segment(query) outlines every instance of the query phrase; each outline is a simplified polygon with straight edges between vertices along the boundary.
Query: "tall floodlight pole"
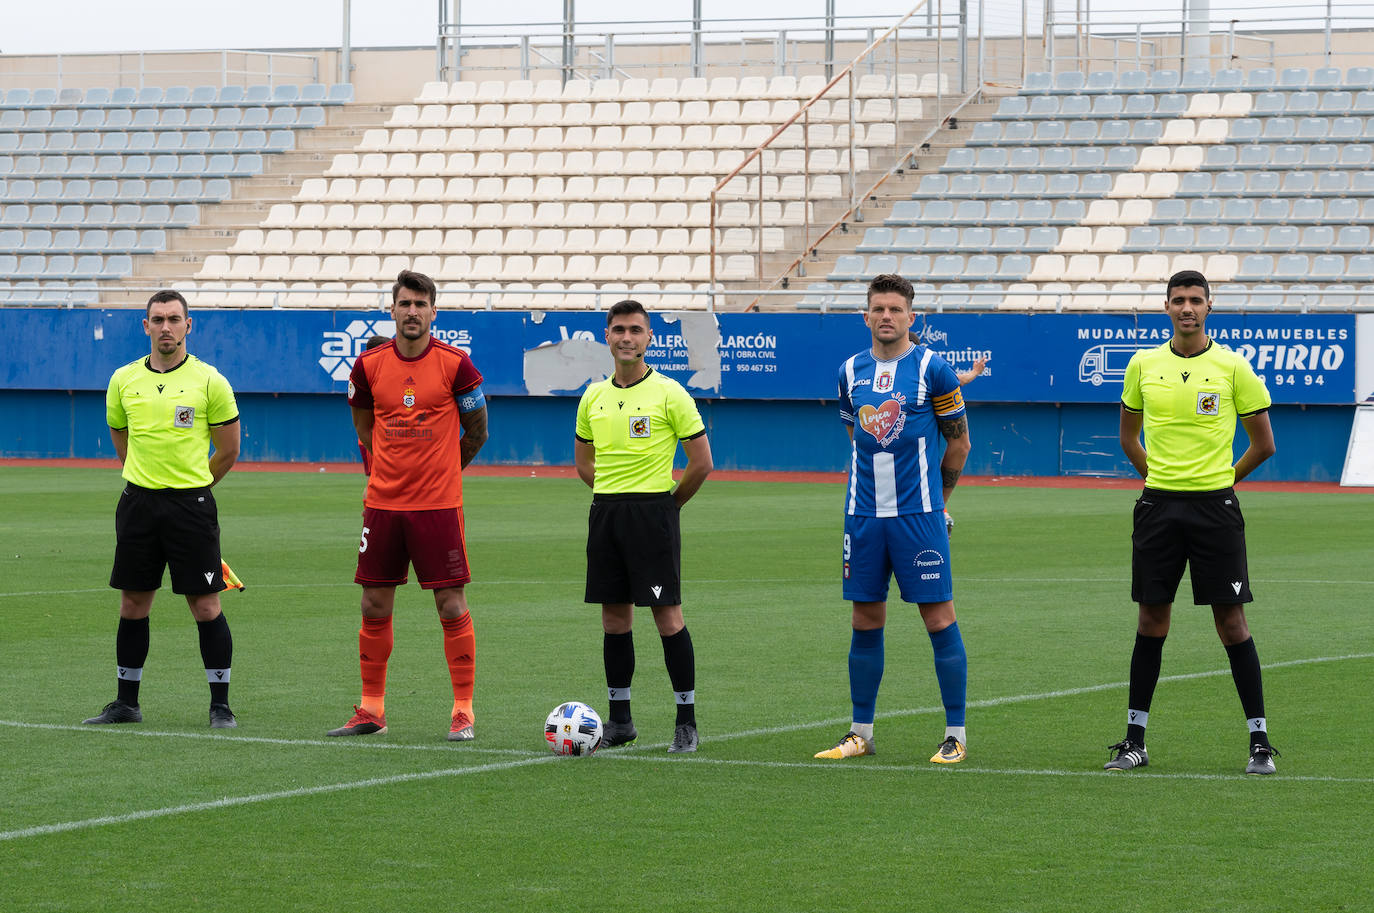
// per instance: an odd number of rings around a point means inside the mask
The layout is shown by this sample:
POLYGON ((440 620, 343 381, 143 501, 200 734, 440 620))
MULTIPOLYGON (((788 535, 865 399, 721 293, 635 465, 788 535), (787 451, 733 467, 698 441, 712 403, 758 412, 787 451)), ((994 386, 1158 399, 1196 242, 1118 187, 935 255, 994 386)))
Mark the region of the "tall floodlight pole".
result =
POLYGON ((704 64, 703 55, 702 28, 702 0, 693 0, 692 16, 691 61, 692 76, 697 77, 702 77, 704 64))
POLYGON ((961 95, 967 93, 968 62, 967 58, 968 42, 968 0, 959 0, 958 23, 958 47, 957 52, 959 72, 959 91, 961 95))
POLYGON ((563 52, 562 56, 563 74, 563 83, 566 85, 572 77, 575 60, 574 55, 575 0, 564 0, 563 7, 563 52))
POLYGON ((351 83, 351 0, 342 0, 342 40, 340 62, 340 70, 339 83, 351 83))
POLYGON ((1210 69, 1211 38, 1210 33, 1210 0, 1184 0, 1187 13, 1188 31, 1185 43, 1185 68, 1210 69))
POLYGON ((825 75, 827 82, 833 77, 835 54, 835 0, 826 0, 825 11, 825 38, 824 43, 825 65, 825 75))

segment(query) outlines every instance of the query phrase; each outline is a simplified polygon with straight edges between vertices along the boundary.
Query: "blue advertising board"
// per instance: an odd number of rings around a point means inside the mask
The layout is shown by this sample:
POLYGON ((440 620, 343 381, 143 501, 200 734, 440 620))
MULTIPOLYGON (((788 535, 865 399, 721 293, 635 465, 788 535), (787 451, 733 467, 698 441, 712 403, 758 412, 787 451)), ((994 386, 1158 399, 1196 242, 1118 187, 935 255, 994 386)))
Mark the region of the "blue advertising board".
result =
MULTIPOLYGON (((1045 314, 925 314, 916 321, 923 340, 961 371, 982 355, 989 359, 987 373, 965 391, 969 400, 988 402, 1106 403, 1117 401, 1126 363, 1137 349, 1163 344, 1170 336, 1165 315, 1045 314)), ((680 381, 699 399, 834 400, 840 362, 870 343, 861 314, 692 313, 654 315, 649 364, 680 381)), ((354 359, 371 335, 395 333, 388 314, 378 311, 194 311, 189 350, 221 370, 240 393, 341 394, 354 359)), ((484 376, 486 393, 496 396, 571 396, 610 372, 611 358, 603 338, 604 314, 591 312, 440 311, 433 330, 438 338, 469 351, 484 376)), ((10 342, 0 366, 0 390, 103 390, 113 370, 149 351, 138 310, 0 309, 0 335, 10 342)), ((1355 402, 1355 316, 1350 314, 1213 314, 1208 321, 1209 333, 1247 358, 1268 384, 1275 403, 1346 404, 1355 402)))

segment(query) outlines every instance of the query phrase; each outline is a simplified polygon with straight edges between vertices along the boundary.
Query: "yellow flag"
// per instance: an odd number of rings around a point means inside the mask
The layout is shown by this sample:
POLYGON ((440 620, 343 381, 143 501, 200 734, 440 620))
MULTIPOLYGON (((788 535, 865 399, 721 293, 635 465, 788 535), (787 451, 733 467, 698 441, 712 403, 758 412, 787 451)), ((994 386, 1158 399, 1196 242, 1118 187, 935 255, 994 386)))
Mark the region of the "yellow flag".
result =
POLYGON ((246 590, 245 586, 236 576, 230 567, 226 562, 222 561, 222 576, 227 589, 236 589, 241 591, 246 590))

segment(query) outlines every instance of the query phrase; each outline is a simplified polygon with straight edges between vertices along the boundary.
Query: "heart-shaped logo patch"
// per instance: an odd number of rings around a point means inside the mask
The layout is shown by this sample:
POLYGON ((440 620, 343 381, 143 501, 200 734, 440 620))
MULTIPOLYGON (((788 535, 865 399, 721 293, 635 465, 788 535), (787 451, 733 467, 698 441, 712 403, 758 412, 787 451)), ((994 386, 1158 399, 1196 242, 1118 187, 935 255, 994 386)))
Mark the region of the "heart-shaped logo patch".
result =
POLYGON ((901 416, 901 405, 895 400, 887 400, 879 408, 866 404, 861 407, 858 414, 861 426, 877 440, 882 443, 901 416))

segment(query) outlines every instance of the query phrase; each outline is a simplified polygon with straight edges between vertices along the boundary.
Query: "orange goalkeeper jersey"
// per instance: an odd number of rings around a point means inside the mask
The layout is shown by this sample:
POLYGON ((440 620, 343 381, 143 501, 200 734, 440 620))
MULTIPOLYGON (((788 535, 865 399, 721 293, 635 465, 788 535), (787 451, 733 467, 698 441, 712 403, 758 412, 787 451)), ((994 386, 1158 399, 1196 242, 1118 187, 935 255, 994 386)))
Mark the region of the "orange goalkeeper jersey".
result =
POLYGON ((353 408, 373 410, 374 422, 372 437, 373 462, 364 498, 365 506, 390 510, 429 510, 462 506, 459 399, 479 386, 483 378, 464 351, 434 339, 423 353, 412 360, 401 356, 393 342, 359 354, 349 380, 348 401, 353 408))

